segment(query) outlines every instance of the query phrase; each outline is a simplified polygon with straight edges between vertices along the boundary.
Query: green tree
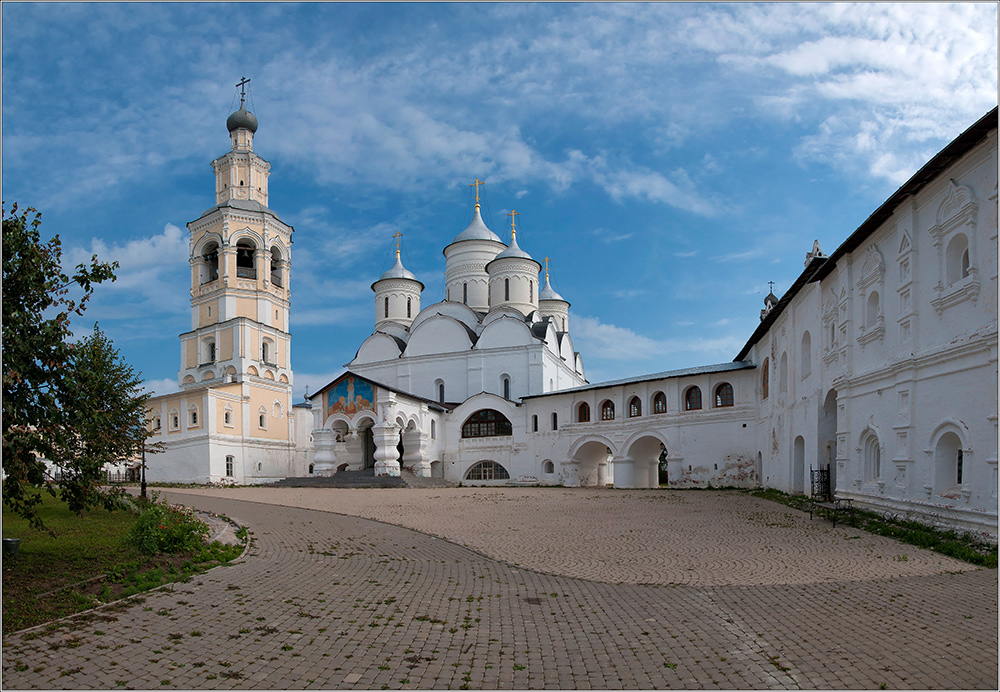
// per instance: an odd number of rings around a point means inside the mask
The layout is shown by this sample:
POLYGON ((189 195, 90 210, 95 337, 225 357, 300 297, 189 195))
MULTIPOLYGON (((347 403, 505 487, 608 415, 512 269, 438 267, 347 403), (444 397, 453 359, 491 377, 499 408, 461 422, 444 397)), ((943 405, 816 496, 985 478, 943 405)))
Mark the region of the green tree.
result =
POLYGON ((143 380, 125 360, 109 338, 95 325, 93 333, 79 342, 73 350, 68 376, 77 399, 87 405, 77 405, 67 412, 68 423, 75 433, 72 439, 73 447, 74 473, 88 475, 91 482, 74 484, 63 488, 63 497, 71 506, 86 506, 92 503, 89 496, 104 478, 104 465, 135 458, 146 446, 146 440, 153 434, 147 423, 146 405, 151 395, 142 391, 143 380))
POLYGON ((112 506, 114 499, 97 488, 98 469, 90 467, 94 460, 77 456, 82 432, 77 426, 90 404, 78 388, 78 379, 73 372, 75 345, 70 342, 70 315, 82 315, 97 283, 115 279, 116 263, 99 262, 95 254, 88 264, 79 264, 70 276, 61 269, 62 248, 58 235, 43 243, 39 231, 42 216, 30 207, 19 215, 16 203, 9 213, 3 208, 2 233, 3 248, 2 321, 3 372, 2 433, 3 502, 36 526, 42 526, 36 510, 41 497, 30 489, 43 484, 55 497, 57 487, 72 511, 79 512, 92 505, 112 506), (48 476, 42 456, 60 466, 63 472, 58 480, 48 476))

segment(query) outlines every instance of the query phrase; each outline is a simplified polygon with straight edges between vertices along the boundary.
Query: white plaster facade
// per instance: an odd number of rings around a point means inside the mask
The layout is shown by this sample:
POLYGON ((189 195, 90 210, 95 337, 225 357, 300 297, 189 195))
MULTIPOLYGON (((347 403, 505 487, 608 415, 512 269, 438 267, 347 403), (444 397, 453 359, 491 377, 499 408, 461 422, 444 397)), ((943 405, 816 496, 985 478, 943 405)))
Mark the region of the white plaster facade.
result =
POLYGON ((399 261, 371 286, 375 295, 375 330, 360 346, 346 373, 302 403, 292 405, 288 320, 291 229, 266 208, 268 166, 255 156, 245 115, 235 119, 232 154, 214 161, 218 205, 192 224, 192 331, 182 336, 181 392, 151 400, 151 421, 159 420, 168 452, 149 461, 150 480, 251 483, 373 466, 378 474, 414 473, 473 484, 510 483, 658 487, 661 462, 671 487, 760 486, 808 493, 809 471, 829 465, 837 494, 869 507, 997 536, 997 114, 994 109, 937 155, 828 257, 814 244, 799 278, 780 299, 769 294, 758 327, 732 362, 589 385, 569 332, 569 302, 538 281, 540 265, 512 241, 508 246, 482 222, 477 203, 472 223, 446 247, 446 300, 421 308, 422 283, 399 261), (255 263, 271 262, 279 276, 240 277, 238 239, 251 239, 255 263), (221 258, 212 279, 211 252, 216 246, 221 258))

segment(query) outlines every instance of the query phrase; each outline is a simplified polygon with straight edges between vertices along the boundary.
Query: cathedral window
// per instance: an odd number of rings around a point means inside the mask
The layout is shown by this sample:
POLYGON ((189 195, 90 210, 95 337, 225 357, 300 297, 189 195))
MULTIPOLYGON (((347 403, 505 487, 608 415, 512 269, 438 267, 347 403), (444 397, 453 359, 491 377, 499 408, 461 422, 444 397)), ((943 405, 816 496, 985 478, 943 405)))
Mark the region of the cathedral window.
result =
POLYGON ((800 377, 804 379, 811 373, 811 336, 809 332, 805 331, 802 336, 800 347, 800 377))
POLYGON ((693 386, 688 389, 685 394, 685 410, 690 411, 702 409, 702 396, 700 388, 696 386, 693 386))
POLYGON ((866 313, 865 326, 869 328, 876 326, 879 314, 879 294, 873 290, 869 296, 867 302, 867 308, 866 313))
POLYGON ((233 411, 228 408, 224 412, 224 425, 228 427, 233 427, 233 411))
POLYGON ((263 430, 267 430, 267 412, 262 406, 258 411, 258 420, 259 428, 263 430))
POLYGON ((665 394, 662 392, 658 392, 654 395, 653 402, 653 413, 658 414, 667 413, 667 402, 665 394))
POLYGON ((761 399, 763 400, 768 398, 769 394, 769 359, 765 358, 762 364, 761 371, 761 399))
POLYGON ((734 394, 733 387, 728 383, 722 383, 715 388, 715 408, 726 407, 730 407, 734 406, 734 394))
POLYGON ((964 234, 958 233, 950 240, 945 254, 946 274, 946 281, 949 286, 954 284, 969 276, 969 253, 968 240, 964 234))
POLYGON ((255 257, 256 247, 253 242, 247 239, 240 239, 237 244, 236 262, 237 270, 237 277, 242 278, 256 279, 255 257))
POLYGON ((198 424, 198 410, 196 406, 193 405, 188 408, 189 418, 189 427, 196 427, 198 424))
POLYGON ((501 413, 491 409, 483 409, 471 415, 462 426, 462 438, 468 438, 502 436, 512 436, 512 423, 501 413))
POLYGON ((407 300, 406 314, 407 318, 411 318, 412 316, 412 308, 411 299, 412 298, 408 297, 407 300))
POLYGON ((779 364, 779 392, 783 393, 787 392, 788 386, 788 363, 787 352, 783 352, 779 364))
POLYGON ((445 403, 445 387, 444 383, 439 381, 437 386, 438 390, 438 399, 439 403, 445 403))
POLYGON ((532 415, 532 432, 538 432, 538 416, 536 415, 532 415))
POLYGON ((170 430, 173 431, 179 430, 179 413, 175 410, 171 410, 169 419, 170 423, 170 430))
POLYGON ((878 438, 873 431, 869 431, 865 438, 862 446, 865 481, 874 482, 879 480, 881 475, 881 452, 878 438))
POLYGON ((509 301, 510 299, 510 288, 509 279, 505 279, 504 281, 505 289, 505 301, 509 301))
POLYGON ((481 461, 470 468, 465 477, 466 480, 488 481, 495 480, 506 480, 510 478, 508 471, 499 463, 492 461, 481 461))
POLYGON ((511 390, 510 381, 509 377, 502 377, 502 384, 503 398, 510 400, 511 390))
POLYGON ((588 403, 584 402, 579 405, 577 418, 578 422, 590 422, 590 408, 588 403))
POLYGON ((602 421, 607 421, 614 420, 615 416, 615 410, 614 403, 609 400, 605 400, 601 405, 600 409, 602 421))
POLYGON ((160 431, 161 429, 161 420, 159 416, 157 416, 153 418, 153 430, 156 431, 160 431))
POLYGON ((225 472, 227 477, 233 477, 234 473, 235 458, 232 455, 226 456, 225 464, 226 464, 225 472))
POLYGON ((468 285, 467 283, 463 283, 463 304, 468 304, 468 285))
POLYGON ((551 428, 554 432, 558 430, 558 415, 556 411, 551 414, 551 428))
POLYGON ((641 417, 641 402, 639 397, 635 396, 630 399, 629 404, 629 417, 641 417))
POLYGON ((533 283, 533 281, 529 281, 529 302, 534 302, 533 283))
POLYGON ((205 343, 205 363, 214 363, 216 360, 216 345, 214 340, 207 340, 205 343))

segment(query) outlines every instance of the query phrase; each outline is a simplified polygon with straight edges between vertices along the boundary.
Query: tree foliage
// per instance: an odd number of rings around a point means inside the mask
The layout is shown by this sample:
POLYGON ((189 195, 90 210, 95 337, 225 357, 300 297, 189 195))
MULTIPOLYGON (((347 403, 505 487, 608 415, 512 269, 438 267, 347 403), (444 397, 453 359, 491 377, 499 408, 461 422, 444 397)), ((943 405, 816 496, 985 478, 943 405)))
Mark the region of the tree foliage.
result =
POLYGON ((71 342, 70 317, 83 314, 96 284, 115 279, 116 262, 100 262, 95 254, 88 264, 79 264, 70 276, 61 269, 62 249, 58 235, 43 243, 39 230, 41 215, 30 208, 19 214, 16 203, 9 214, 3 210, 3 263, 2 344, 3 348, 2 455, 4 503, 37 526, 42 526, 35 509, 41 498, 30 488, 41 485, 65 501, 75 513, 95 505, 112 506, 115 497, 101 490, 104 463, 130 457, 138 451, 140 425, 145 439, 145 398, 137 393, 140 380, 99 330, 78 345, 71 342), (61 470, 58 478, 51 477, 43 459, 48 459, 61 470))

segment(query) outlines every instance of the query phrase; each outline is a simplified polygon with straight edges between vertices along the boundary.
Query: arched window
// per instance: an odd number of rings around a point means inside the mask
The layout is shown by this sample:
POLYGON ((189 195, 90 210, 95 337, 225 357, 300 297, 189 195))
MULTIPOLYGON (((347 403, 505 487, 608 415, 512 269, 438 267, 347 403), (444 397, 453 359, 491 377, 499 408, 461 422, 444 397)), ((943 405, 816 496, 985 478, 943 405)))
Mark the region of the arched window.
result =
POLYGON ((607 421, 614 420, 615 416, 615 410, 614 403, 610 400, 605 400, 601 405, 600 409, 601 413, 601 421, 607 421))
POLYGON ((216 345, 214 339, 207 339, 204 343, 204 353, 203 355, 204 359, 203 364, 214 363, 216 360, 216 345))
POLYGON ((412 307, 411 300, 412 300, 409 296, 407 299, 407 303, 406 314, 407 318, 411 318, 412 316, 412 307))
POLYGON ((538 432, 538 416, 536 415, 532 415, 532 432, 538 432))
POLYGON ((509 301, 510 299, 510 288, 509 279, 505 279, 504 281, 505 289, 505 301, 509 301))
POLYGON ((551 417, 551 428, 554 432, 558 430, 558 416, 556 412, 552 412, 551 417))
POLYGON ((201 276, 201 283, 204 284, 218 279, 219 273, 219 248, 217 244, 213 242, 206 244, 202 257, 204 265, 204 271, 201 276))
POLYGON ((783 393, 787 392, 788 380, 788 363, 787 352, 783 352, 780 359, 779 366, 779 392, 783 393))
POLYGON ((715 388, 715 407, 730 407, 734 406, 734 390, 730 383, 722 383, 715 388))
POLYGON ((865 324, 866 327, 874 327, 877 322, 879 314, 879 296, 878 292, 874 291, 870 293, 867 302, 867 306, 865 324))
POLYGON ((471 415, 462 426, 462 438, 468 438, 502 436, 512 436, 512 426, 509 420, 500 412, 490 409, 483 409, 471 415))
POLYGON ((957 486, 961 486, 963 482, 964 468, 964 452, 961 439, 956 433, 949 431, 940 436, 935 446, 935 468, 934 472, 935 488, 938 492, 945 492, 957 490, 957 486))
POLYGON ((228 427, 233 427, 233 413, 232 409, 227 407, 227 408, 224 412, 224 425, 228 427))
POLYGON ((662 392, 658 392, 654 395, 653 402, 653 413, 656 414, 667 413, 667 400, 665 394, 662 392))
POLYGON ((493 461, 481 461, 476 464, 466 473, 465 480, 477 480, 481 481, 500 480, 505 480, 510 478, 509 474, 505 468, 500 464, 493 461))
POLYGON ((590 422, 590 408, 588 403, 584 402, 579 405, 577 418, 578 422, 590 422))
POLYGON ((264 339, 262 343, 262 362, 269 364, 273 364, 274 354, 273 343, 268 339, 264 339))
POLYGON ((278 247, 272 247, 271 251, 270 272, 271 277, 270 280, 272 284, 283 288, 283 279, 281 255, 278 247))
POLYGON ((196 405, 193 404, 188 407, 189 419, 189 426, 193 427, 198 425, 198 409, 196 405))
POLYGON ((529 281, 529 302, 534 302, 533 283, 533 281, 529 281))
POLYGON ((765 358, 762 364, 761 371, 761 396, 762 400, 768 398, 769 394, 769 359, 765 358))
POLYGON ((949 241, 945 255, 946 271, 946 280, 948 285, 952 285, 969 275, 969 253, 968 240, 964 234, 958 233, 949 241))
POLYGON ((157 416, 153 418, 153 427, 154 431, 160 431, 161 429, 161 417, 157 416))
POLYGON ((546 460, 543 464, 543 474, 554 474, 554 463, 550 460, 546 460))
POLYGON ((692 386, 685 392, 685 410, 689 411, 702 409, 702 397, 700 388, 696 386, 692 386))
POLYGON ((237 242, 236 264, 237 268, 237 277, 255 279, 257 278, 255 266, 255 262, 256 246, 250 239, 242 239, 237 242))
POLYGON ((385 297, 384 300, 384 316, 387 320, 389 317, 389 297, 385 297))
POLYGON ((874 433, 869 432, 864 441, 862 448, 864 457, 863 461, 864 465, 865 480, 871 482, 878 481, 881 475, 880 460, 881 453, 878 438, 874 433))
POLYGON ((463 304, 467 305, 468 301, 468 287, 467 283, 463 283, 463 304))
POLYGON ((510 378, 505 376, 502 379, 502 385, 503 397, 509 400, 511 395, 510 378))
POLYGON ((806 378, 811 372, 811 337, 809 332, 805 331, 802 336, 800 347, 800 378, 806 378))
POLYGON ((439 403, 445 403, 445 387, 444 383, 438 383, 438 395, 439 403))
POLYGON ((641 416, 641 402, 638 396, 635 396, 630 399, 629 404, 629 417, 637 417, 641 416))
POLYGON ((436 423, 433 419, 432 421, 431 419, 430 432, 431 439, 436 439, 436 423))
POLYGON ((314 473, 314 464, 309 464, 308 471, 309 475, 313 475, 314 473))

